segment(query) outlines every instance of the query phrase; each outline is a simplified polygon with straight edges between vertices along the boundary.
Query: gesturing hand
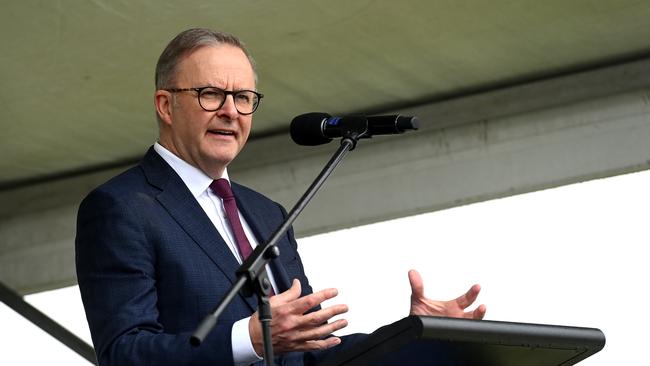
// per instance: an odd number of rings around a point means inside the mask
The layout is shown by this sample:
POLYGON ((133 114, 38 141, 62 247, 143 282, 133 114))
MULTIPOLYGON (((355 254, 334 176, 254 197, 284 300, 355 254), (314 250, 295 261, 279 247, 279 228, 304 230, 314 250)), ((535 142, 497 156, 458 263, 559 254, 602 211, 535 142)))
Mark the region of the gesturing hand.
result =
MULTIPOLYGON (((302 351, 326 349, 339 344, 341 340, 337 337, 322 338, 348 325, 346 319, 340 319, 328 324, 330 318, 348 311, 347 306, 342 304, 336 305, 305 314, 309 310, 325 301, 338 295, 338 291, 332 288, 323 290, 301 297, 301 285, 298 280, 294 280, 291 287, 286 291, 270 298, 272 317, 271 328, 273 349, 277 354, 293 351, 302 351)), ((263 355, 263 341, 261 328, 257 311, 251 317, 249 323, 249 331, 253 346, 258 355, 263 355)))
POLYGON ((419 273, 415 270, 411 270, 408 274, 410 283, 412 289, 410 315, 423 315, 462 318, 481 319, 485 316, 486 310, 486 305, 481 305, 472 311, 465 311, 465 309, 472 305, 476 299, 480 291, 480 286, 477 284, 473 285, 466 293, 453 300, 445 301, 440 301, 428 299, 424 295, 424 288, 422 279, 419 273))

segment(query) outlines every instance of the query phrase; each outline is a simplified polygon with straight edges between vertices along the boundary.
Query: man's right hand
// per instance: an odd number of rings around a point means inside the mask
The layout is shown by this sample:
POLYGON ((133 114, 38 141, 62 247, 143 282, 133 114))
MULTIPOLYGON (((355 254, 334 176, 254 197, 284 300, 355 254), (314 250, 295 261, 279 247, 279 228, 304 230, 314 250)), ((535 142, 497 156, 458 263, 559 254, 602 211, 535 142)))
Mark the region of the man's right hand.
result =
MULTIPOLYGON (((338 290, 332 288, 323 290, 301 297, 301 284, 296 278, 288 290, 270 298, 272 313, 271 331, 274 352, 279 354, 294 351, 305 351, 326 349, 337 345, 341 342, 340 338, 334 336, 322 339, 334 332, 347 326, 347 320, 341 319, 328 323, 331 318, 348 311, 347 305, 339 304, 306 314, 307 311, 338 295, 338 290)), ((249 332, 254 349, 258 355, 263 355, 263 337, 258 312, 255 312, 251 317, 249 323, 249 332)))

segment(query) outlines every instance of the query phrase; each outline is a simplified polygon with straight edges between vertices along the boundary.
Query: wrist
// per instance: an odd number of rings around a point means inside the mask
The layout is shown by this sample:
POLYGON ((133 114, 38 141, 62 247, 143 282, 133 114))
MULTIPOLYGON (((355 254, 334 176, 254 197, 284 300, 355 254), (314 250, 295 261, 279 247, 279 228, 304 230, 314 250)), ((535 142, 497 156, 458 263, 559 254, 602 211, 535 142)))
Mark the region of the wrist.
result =
POLYGON ((241 366, 253 364, 261 360, 254 348, 251 341, 251 336, 248 325, 250 320, 250 316, 249 318, 245 318, 238 321, 233 324, 231 337, 232 341, 233 362, 235 366, 241 366))
POLYGON ((251 344, 254 350, 258 357, 262 357, 263 353, 263 343, 261 331, 261 326, 257 320, 257 312, 253 316, 249 317, 248 323, 248 327, 250 338, 251 344))

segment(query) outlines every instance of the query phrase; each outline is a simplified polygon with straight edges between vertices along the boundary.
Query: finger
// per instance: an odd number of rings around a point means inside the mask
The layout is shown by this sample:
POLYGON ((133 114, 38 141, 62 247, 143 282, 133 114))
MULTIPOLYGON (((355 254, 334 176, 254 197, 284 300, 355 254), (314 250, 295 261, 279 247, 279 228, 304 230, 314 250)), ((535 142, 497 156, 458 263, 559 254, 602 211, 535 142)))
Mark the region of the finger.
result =
POLYGON ((342 340, 338 337, 328 337, 328 338, 321 340, 313 341, 309 341, 305 343, 310 347, 306 350, 322 350, 327 349, 340 344, 342 340))
POLYGON ((270 302, 271 306, 289 302, 299 298, 301 294, 301 284, 298 279, 294 279, 290 288, 283 292, 274 296, 270 297, 270 302))
POLYGON ((421 276, 418 271, 414 270, 410 270, 408 273, 409 280, 412 292, 412 297, 417 298, 424 298, 424 287, 423 282, 421 276))
POLYGON ((317 327, 306 330, 299 331, 295 336, 294 341, 308 341, 319 340, 349 325, 346 319, 340 319, 331 323, 327 323, 317 327))
POLYGON ((328 288, 302 297, 294 300, 290 304, 291 306, 289 312, 296 314, 303 314, 309 310, 319 305, 323 302, 330 299, 335 298, 338 294, 338 290, 334 288, 328 288))
POLYGON ((477 298, 481 289, 480 285, 476 284, 475 284, 464 294, 454 300, 458 305, 460 308, 464 309, 470 306, 477 298))
POLYGON ((486 313, 486 306, 482 304, 478 307, 472 312, 470 314, 470 318, 477 320, 482 320, 484 317, 486 313))
POLYGON ((313 340, 303 342, 299 342, 294 345, 290 348, 284 349, 284 352, 295 351, 303 351, 324 350, 335 346, 341 344, 341 339, 338 337, 329 337, 325 339, 313 340))
POLYGON ((332 318, 338 315, 346 313, 348 309, 347 305, 339 304, 307 314, 301 319, 299 327, 304 328, 312 328, 323 324, 328 322, 332 318))

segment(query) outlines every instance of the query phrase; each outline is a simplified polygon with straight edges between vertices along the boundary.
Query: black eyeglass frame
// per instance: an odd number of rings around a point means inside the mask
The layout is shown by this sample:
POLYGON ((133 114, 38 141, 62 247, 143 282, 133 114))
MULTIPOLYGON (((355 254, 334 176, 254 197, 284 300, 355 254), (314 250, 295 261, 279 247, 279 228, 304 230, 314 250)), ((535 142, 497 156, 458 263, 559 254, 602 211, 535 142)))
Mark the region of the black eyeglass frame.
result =
POLYGON ((249 115, 254 113, 257 109, 264 95, 255 91, 251 90, 244 89, 242 90, 230 91, 215 87, 211 86, 205 86, 207 87, 187 88, 171 88, 161 89, 172 93, 193 91, 197 92, 197 98, 198 102, 202 109, 206 111, 211 112, 216 111, 222 108, 225 102, 228 95, 233 95, 233 102, 237 94, 245 92, 251 92, 257 96, 257 103, 255 103, 252 111, 248 113, 242 113, 237 107, 236 102, 234 103, 238 113, 242 115, 249 115), (201 102, 201 95, 202 91, 207 89, 211 89, 219 91, 224 94, 224 98, 220 105, 215 109, 208 109, 203 106, 201 102))

